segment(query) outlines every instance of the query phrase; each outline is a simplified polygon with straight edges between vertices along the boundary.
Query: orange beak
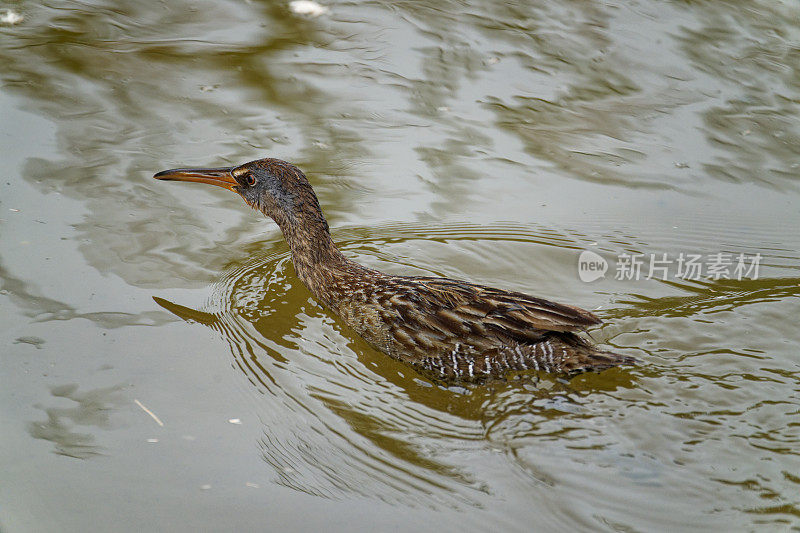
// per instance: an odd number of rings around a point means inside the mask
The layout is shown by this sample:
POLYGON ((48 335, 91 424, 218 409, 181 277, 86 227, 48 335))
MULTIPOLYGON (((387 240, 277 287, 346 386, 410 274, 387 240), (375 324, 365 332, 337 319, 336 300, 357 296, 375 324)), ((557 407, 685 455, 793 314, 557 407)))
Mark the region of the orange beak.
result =
POLYGON ((219 186, 235 192, 235 188, 238 184, 231 172, 236 167, 226 167, 224 168, 183 168, 166 170, 156 173, 153 177, 160 180, 166 180, 183 181, 204 183, 219 186))

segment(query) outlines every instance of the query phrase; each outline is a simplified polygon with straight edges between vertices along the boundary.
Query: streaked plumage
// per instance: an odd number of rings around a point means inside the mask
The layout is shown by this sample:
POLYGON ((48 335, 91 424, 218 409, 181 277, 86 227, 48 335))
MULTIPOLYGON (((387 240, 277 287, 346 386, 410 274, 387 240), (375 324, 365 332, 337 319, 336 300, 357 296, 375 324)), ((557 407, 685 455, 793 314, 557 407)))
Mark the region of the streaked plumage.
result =
POLYGON ((240 194, 247 203, 276 221, 289 245, 297 274, 313 294, 373 346, 394 358, 411 364, 419 371, 434 378, 449 381, 481 381, 513 371, 532 369, 555 373, 573 373, 635 363, 633 358, 599 350, 575 333, 601 322, 596 316, 584 310, 519 293, 445 278, 396 276, 367 268, 348 259, 336 248, 314 191, 303 173, 291 164, 275 159, 262 159, 231 168, 167 170, 154 175, 158 179, 194 181, 222 186, 240 194))

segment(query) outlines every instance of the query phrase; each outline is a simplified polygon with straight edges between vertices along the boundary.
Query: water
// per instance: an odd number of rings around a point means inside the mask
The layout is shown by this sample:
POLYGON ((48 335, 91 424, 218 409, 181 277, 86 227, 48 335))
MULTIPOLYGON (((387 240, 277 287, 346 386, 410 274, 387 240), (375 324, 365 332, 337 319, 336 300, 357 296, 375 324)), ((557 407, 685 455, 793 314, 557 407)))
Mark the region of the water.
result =
POLYGON ((800 525, 800 361, 798 357, 800 110, 799 8, 793 3, 563 2, 534 5, 447 2, 333 3, 318 17, 294 15, 286 3, 247 2, 7 3, 23 20, 0 25, 0 309, 0 472, 0 527, 3 531, 168 530, 618 530, 787 530, 800 525), (643 360, 643 366, 562 380, 535 375, 473 388, 438 386, 375 351, 317 304, 295 276, 278 229, 223 189, 152 181, 153 172, 180 165, 231 165, 266 156, 288 159, 306 170, 347 256, 389 272, 452 276, 530 293, 595 310, 607 323, 590 333, 599 343, 643 360), (680 279, 673 276, 614 279, 619 254, 701 254, 761 256, 758 279, 680 279), (578 255, 590 249, 611 263, 604 279, 584 284, 577 275, 578 255))

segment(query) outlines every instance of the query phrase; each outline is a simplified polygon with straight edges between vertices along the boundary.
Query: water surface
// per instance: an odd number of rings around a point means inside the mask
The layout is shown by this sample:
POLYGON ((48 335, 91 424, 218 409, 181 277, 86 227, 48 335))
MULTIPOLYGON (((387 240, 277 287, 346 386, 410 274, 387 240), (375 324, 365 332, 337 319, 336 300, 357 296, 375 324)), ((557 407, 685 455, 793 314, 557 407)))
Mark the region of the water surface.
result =
POLYGON ((792 529, 800 524, 800 361, 798 357, 800 173, 800 8, 791 2, 558 2, 516 5, 493 2, 340 2, 318 17, 295 15, 284 2, 153 2, 7 3, 23 20, 0 26, 0 309, 0 472, 0 527, 3 531, 276 530, 598 531, 792 529), (602 344, 643 360, 641 366, 563 380, 533 375, 477 387, 443 387, 375 351, 316 302, 296 277, 279 230, 222 189, 152 181, 154 171, 185 165, 226 166, 266 156, 288 159, 306 171, 347 256, 393 273, 443 275, 519 290, 595 310, 607 323, 590 334, 602 344), (671 264, 668 279, 615 279, 617 257, 720 253, 761 257, 757 279, 678 279, 671 264), (578 278, 578 255, 590 249, 611 263, 605 278, 586 284, 578 278))

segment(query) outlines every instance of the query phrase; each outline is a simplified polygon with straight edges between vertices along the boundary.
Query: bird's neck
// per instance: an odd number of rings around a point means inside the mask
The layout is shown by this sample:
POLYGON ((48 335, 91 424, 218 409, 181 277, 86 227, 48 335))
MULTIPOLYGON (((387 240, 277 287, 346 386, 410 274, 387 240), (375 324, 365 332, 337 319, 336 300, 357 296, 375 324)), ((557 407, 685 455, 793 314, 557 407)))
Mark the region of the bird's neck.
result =
POLYGON ((276 220, 290 248, 293 262, 297 275, 317 299, 330 306, 336 304, 330 290, 330 282, 336 271, 341 269, 348 261, 338 249, 332 239, 327 224, 322 213, 316 213, 299 215, 293 218, 280 218, 276 220))

